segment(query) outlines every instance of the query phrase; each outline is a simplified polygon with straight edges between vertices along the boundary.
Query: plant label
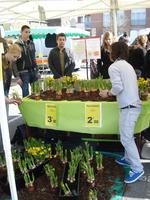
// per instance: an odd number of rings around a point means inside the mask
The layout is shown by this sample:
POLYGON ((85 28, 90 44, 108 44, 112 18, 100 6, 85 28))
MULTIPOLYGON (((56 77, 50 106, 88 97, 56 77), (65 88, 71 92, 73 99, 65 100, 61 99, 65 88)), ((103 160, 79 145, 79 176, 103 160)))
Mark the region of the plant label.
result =
POLYGON ((91 102, 93 103, 85 103, 85 127, 101 127, 101 104, 99 103, 95 103, 91 102))
POLYGON ((56 105, 52 104, 46 104, 45 107, 45 125, 48 126, 56 126, 57 119, 56 110, 56 105))

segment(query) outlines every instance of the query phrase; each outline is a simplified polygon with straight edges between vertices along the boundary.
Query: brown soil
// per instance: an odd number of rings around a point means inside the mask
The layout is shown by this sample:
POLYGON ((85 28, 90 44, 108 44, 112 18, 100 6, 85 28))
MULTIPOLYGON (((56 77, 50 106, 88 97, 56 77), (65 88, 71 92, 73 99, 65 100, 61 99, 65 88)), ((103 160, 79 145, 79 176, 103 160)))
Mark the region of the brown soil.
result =
MULTIPOLYGON (((108 192, 109 187, 110 189, 114 184, 114 179, 116 178, 120 178, 123 182, 124 176, 124 168, 116 164, 113 158, 104 157, 103 162, 104 169, 102 171, 96 172, 96 169, 95 172, 95 176, 96 178, 95 183, 95 187, 93 188, 96 188, 98 192, 98 200, 109 200, 114 194, 115 196, 115 191, 111 192, 112 193, 108 192)), ((23 189, 18 190, 18 196, 19 200, 58 200, 59 198, 59 190, 55 191, 57 192, 52 192, 51 188, 50 187, 49 181, 45 174, 43 174, 36 179, 35 184, 35 191, 30 193, 28 192, 26 188, 21 188, 23 189)), ((86 177, 81 174, 80 175, 80 183, 79 187, 80 189, 80 193, 79 200, 88 200, 88 192, 91 187, 86 181, 86 177)), ((63 166, 61 162, 57 159, 54 160, 54 159, 49 162, 55 167, 58 178, 60 183, 60 181, 62 176, 63 166)), ((0 196, 1 196, 5 193, 1 190, 1 186, 0 188, 0 196)))

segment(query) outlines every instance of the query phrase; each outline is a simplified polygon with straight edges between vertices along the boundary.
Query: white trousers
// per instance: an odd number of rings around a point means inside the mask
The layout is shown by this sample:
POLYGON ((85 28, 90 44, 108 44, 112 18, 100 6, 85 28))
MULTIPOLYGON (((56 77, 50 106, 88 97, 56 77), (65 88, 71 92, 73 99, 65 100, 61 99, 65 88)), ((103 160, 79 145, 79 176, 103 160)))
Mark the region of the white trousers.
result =
POLYGON ((125 149, 125 152, 124 157, 125 155, 125 160, 129 162, 131 166, 131 169, 135 172, 140 172, 143 170, 143 166, 141 163, 139 153, 137 147, 135 143, 134 136, 134 131, 135 125, 141 111, 141 108, 128 108, 124 109, 121 109, 120 115, 120 119, 119 126, 120 136, 121 142, 125 149))

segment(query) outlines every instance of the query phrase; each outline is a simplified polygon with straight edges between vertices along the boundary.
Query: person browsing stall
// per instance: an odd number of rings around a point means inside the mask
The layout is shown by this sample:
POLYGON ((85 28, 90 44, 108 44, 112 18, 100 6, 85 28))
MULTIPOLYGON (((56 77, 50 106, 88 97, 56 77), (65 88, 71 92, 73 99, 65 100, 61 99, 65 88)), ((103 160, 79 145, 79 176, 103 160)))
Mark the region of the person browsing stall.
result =
POLYGON ((50 52, 48 60, 49 67, 54 77, 54 79, 56 79, 60 78, 64 76, 72 76, 73 70, 74 72, 75 62, 73 56, 73 55, 70 50, 71 49, 65 48, 66 39, 66 35, 64 33, 60 33, 56 36, 57 46, 58 47, 53 48, 50 52))
POLYGON ((128 56, 128 47, 126 43, 122 42, 114 42, 111 47, 111 59, 115 62, 109 67, 109 71, 110 80, 112 84, 112 89, 109 91, 105 90, 100 92, 100 95, 104 98, 109 95, 116 95, 118 104, 120 109, 119 127, 120 137, 121 142, 125 150, 124 156, 116 161, 119 165, 129 166, 131 169, 128 176, 123 180, 127 183, 132 183, 138 180, 144 173, 143 166, 141 163, 139 154, 134 138, 134 130, 136 123, 141 111, 141 102, 139 96, 137 80, 136 74, 132 66, 127 62, 128 56))
POLYGON ((21 50, 21 55, 20 59, 17 60, 16 65, 15 67, 14 65, 14 76, 17 77, 17 84, 19 84, 21 86, 22 90, 22 96, 24 97, 29 95, 29 84, 30 84, 38 80, 38 76, 39 77, 37 64, 36 64, 33 50, 32 45, 33 42, 29 39, 30 33, 30 27, 26 25, 23 25, 21 28, 21 35, 19 39, 15 42, 20 46, 21 50))
MULTIPOLYGON (((4 47, 4 54, 2 54, 2 66, 3 82, 4 86, 5 102, 7 104, 20 104, 21 102, 21 100, 11 99, 8 97, 8 93, 10 85, 10 81, 8 82, 7 83, 8 79, 7 74, 7 70, 8 68, 11 72, 12 68, 11 67, 13 62, 17 62, 16 61, 21 55, 21 50, 19 46, 15 44, 14 44, 9 47, 5 48, 5 45, 3 45, 4 47)), ((0 131, 0 151, 4 150, 3 149, 2 141, 1 130, 0 131)), ((2 42, 5 43, 5 41, 2 42)), ((7 105, 6 108, 8 108, 7 105)), ((7 113, 8 115, 8 112, 7 113)))

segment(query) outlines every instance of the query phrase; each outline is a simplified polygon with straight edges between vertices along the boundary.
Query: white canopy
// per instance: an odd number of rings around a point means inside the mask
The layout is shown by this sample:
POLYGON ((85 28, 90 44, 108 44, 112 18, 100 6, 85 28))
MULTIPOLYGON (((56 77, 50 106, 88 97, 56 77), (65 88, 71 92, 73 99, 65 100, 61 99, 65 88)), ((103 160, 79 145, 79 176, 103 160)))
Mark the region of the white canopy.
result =
POLYGON ((60 18, 64 17, 77 16, 94 13, 104 12, 105 11, 109 11, 115 7, 115 8, 119 8, 120 10, 124 10, 136 8, 146 8, 150 7, 150 0, 0 0, 0 23, 10 23, 14 21, 15 20, 38 20, 60 18))

